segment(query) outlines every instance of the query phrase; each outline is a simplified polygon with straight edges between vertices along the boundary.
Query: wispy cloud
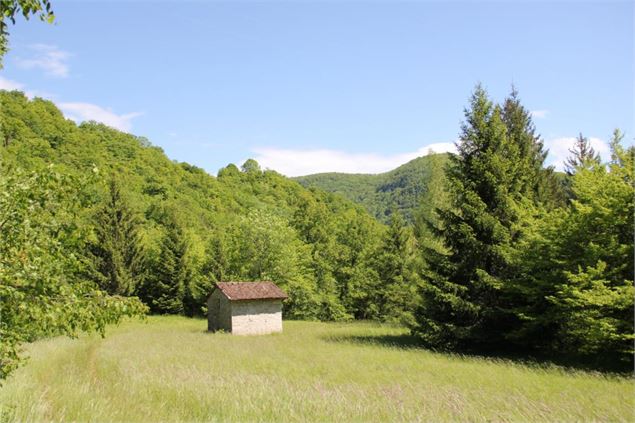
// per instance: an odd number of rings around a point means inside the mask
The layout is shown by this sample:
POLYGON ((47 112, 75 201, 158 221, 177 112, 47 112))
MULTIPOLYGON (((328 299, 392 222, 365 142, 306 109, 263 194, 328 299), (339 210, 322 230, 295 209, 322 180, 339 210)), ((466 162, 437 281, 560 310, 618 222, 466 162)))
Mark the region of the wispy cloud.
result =
POLYGON ((415 151, 406 153, 390 155, 384 155, 373 153, 352 153, 336 150, 323 149, 301 150, 270 147, 257 148, 251 149, 255 154, 255 159, 262 167, 275 170, 287 176, 297 176, 325 172, 362 173, 381 173, 395 168, 413 159, 430 153, 453 152, 457 151, 453 142, 428 144, 415 151))
POLYGON ((132 127, 132 119, 144 114, 141 112, 135 112, 124 114, 117 114, 110 110, 94 104, 78 102, 68 102, 66 103, 59 103, 58 106, 68 118, 79 122, 92 120, 103 123, 116 129, 123 131, 130 131, 132 127))
MULTIPOLYGON (((132 120, 137 117, 144 114, 141 112, 135 112, 124 114, 117 114, 110 109, 104 108, 96 104, 81 102, 59 102, 55 101, 56 105, 60 108, 67 118, 71 119, 78 122, 93 120, 107 125, 119 130, 129 132, 132 127, 132 120)), ((0 76, 0 90, 19 90, 24 92, 27 97, 32 98, 36 96, 45 98, 54 99, 54 95, 48 93, 30 90, 23 84, 0 76)))
POLYGON ((549 111, 547 110, 535 110, 530 112, 530 115, 534 118, 538 119, 542 119, 546 118, 549 113, 549 111))
POLYGON ((19 82, 11 80, 5 78, 0 76, 0 90, 14 91, 13 90, 23 91, 26 96, 31 99, 35 97, 47 98, 51 99, 55 96, 47 92, 36 90, 32 90, 26 89, 25 85, 19 82))
MULTIPOLYGON (((562 171, 565 167, 564 164, 566 160, 571 154, 569 150, 573 148, 576 138, 577 137, 561 137, 548 140, 545 141, 545 145, 549 150, 549 154, 547 159, 547 163, 555 166, 556 170, 562 171)), ((603 160, 609 159, 610 154, 610 148, 607 142, 599 138, 589 137, 589 141, 593 149, 600 154, 603 160)))
POLYGON ((16 81, 13 81, 0 76, 0 89, 9 91, 16 90, 22 90, 24 86, 24 85, 16 81))
POLYGON ((47 75, 62 78, 68 77, 70 70, 67 60, 71 57, 71 54, 58 48, 57 46, 45 44, 33 44, 28 46, 31 53, 30 57, 25 58, 19 57, 15 59, 18 66, 24 69, 40 69, 47 75))

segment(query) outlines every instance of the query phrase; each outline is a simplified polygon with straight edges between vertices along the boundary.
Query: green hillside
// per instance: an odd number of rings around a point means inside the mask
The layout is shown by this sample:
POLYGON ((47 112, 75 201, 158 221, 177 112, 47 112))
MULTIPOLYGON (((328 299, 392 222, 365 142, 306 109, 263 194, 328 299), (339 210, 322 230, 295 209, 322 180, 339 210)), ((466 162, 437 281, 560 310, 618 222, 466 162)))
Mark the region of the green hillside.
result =
POLYGON ((51 173, 78 181, 72 199, 81 199, 82 204, 72 223, 81 222, 87 234, 74 247, 87 265, 78 270, 113 294, 138 295, 155 312, 204 313, 204 301, 212 283, 219 279, 251 280, 266 279, 274 280, 291 293, 294 300, 286 304, 286 316, 333 320, 370 316, 373 302, 381 300, 372 297, 370 289, 351 290, 351 286, 369 288, 365 284, 378 284, 369 256, 380 247, 384 227, 359 206, 341 197, 318 190, 310 190, 273 171, 262 171, 254 160, 248 160, 240 169, 232 164, 220 170, 217 178, 194 166, 170 160, 159 147, 153 146, 147 139, 124 133, 94 122, 78 124, 66 119, 53 103, 37 98, 29 101, 21 92, 0 91, 0 120, 3 124, 0 134, 0 175, 28 175, 32 172, 51 173), (102 230, 110 206, 113 183, 120 192, 122 207, 128 210, 134 221, 139 245, 132 247, 144 251, 142 266, 120 266, 128 275, 110 275, 133 284, 133 288, 118 287, 93 268, 103 269, 111 259, 101 246, 109 235, 102 230), (180 263, 168 269, 166 262, 180 263), (361 280, 359 275, 371 275, 361 280))
POLYGON ((378 174, 321 173, 293 178, 304 186, 316 188, 341 195, 348 199, 364 206, 366 210, 381 221, 387 222, 392 210, 399 210, 408 221, 414 221, 415 210, 418 206, 422 195, 426 190, 432 174, 431 166, 444 166, 448 157, 448 153, 441 153, 417 158, 389 172, 378 174))
POLYGON ((619 130, 611 142, 612 160, 606 166, 581 156, 574 174, 565 178, 572 202, 560 202, 560 182, 549 168, 543 168, 544 152, 532 129, 529 113, 508 98, 505 124, 480 88, 472 98, 474 114, 489 116, 482 125, 498 134, 493 145, 489 132, 463 135, 458 156, 430 155, 382 175, 314 176, 335 193, 303 185, 272 171, 263 171, 254 160, 220 169, 217 178, 194 166, 173 161, 147 140, 91 121, 78 125, 65 118, 52 102, 0 90, 0 300, 3 307, 0 325, 0 380, 18 368, 24 344, 44 337, 98 331, 128 315, 153 314, 205 315, 205 302, 214 282, 222 280, 273 280, 290 295, 283 308, 284 319, 335 321, 362 319, 403 324, 430 346, 467 351, 517 351, 569 357, 599 369, 632 369, 632 282, 633 148, 623 149, 619 130), (364 204, 383 220, 394 209, 386 226, 344 194, 364 204), (416 224, 407 226, 402 213, 416 224))

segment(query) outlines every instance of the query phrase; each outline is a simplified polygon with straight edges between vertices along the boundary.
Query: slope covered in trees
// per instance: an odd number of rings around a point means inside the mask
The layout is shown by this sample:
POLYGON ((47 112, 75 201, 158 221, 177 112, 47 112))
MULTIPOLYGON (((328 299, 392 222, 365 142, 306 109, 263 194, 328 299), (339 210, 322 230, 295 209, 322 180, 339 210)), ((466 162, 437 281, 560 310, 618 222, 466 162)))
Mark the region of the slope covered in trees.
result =
POLYGON ((50 101, 26 98, 22 93, 0 91, 0 230, 0 304, 2 308, 0 362, 0 378, 17 366, 20 343, 46 335, 102 328, 124 316, 143 313, 201 315, 214 281, 272 279, 290 294, 283 311, 286 318, 330 320, 369 319, 403 323, 425 343, 436 348, 512 349, 560 355, 580 355, 614 367, 632 362, 633 320, 633 148, 623 148, 619 131, 614 134, 609 163, 594 155, 582 157, 588 142, 581 136, 568 174, 562 177, 543 165, 546 153, 529 115, 514 91, 501 105, 493 102, 482 87, 477 87, 466 110, 456 156, 428 155, 384 175, 354 175, 332 180, 352 193, 360 186, 381 203, 380 221, 345 196, 302 185, 273 171, 262 171, 254 160, 220 169, 217 178, 190 164, 173 162, 147 140, 92 122, 77 125, 66 119, 50 101))
POLYGON ((417 158, 386 173, 376 174, 321 173, 293 178, 306 187, 315 187, 328 192, 336 193, 364 206, 367 211, 384 223, 388 223, 393 210, 398 210, 410 223, 415 220, 416 210, 420 203, 421 196, 427 191, 432 175, 431 165, 433 161, 441 162, 440 166, 443 167, 448 158, 448 154, 440 153, 417 158))
POLYGON ((29 100, 18 92, 1 92, 3 147, 1 151, 3 173, 11 173, 15 169, 39 170, 51 164, 55 172, 62 175, 91 176, 86 203, 82 209, 81 222, 88 230, 85 274, 112 294, 139 295, 156 312, 182 311, 183 307, 160 299, 166 296, 189 296, 189 312, 200 314, 211 283, 219 279, 274 279, 286 289, 298 292, 286 310, 291 316, 333 319, 365 314, 367 299, 354 297, 349 285, 362 283, 354 277, 371 264, 364 257, 379 247, 384 228, 360 207, 338 196, 306 188, 273 171, 261 171, 257 163, 249 159, 240 170, 233 165, 222 168, 216 178, 194 166, 169 160, 160 148, 152 146, 146 139, 123 133, 97 123, 76 124, 66 119, 52 103, 41 99, 29 100))
MULTIPOLYGON (((256 161, 248 160, 240 169, 231 163, 214 177, 194 166, 169 160, 160 148, 151 145, 147 139, 123 133, 93 121, 77 125, 63 116, 53 103, 37 98, 29 101, 21 92, 0 91, 0 182, 13 188, 4 188, 8 219, 16 233, 32 231, 31 223, 49 236, 54 244, 34 245, 4 237, 0 241, 0 251, 13 251, 35 247, 27 252, 34 255, 29 265, 33 267, 45 260, 56 262, 55 256, 74 260, 70 271, 61 260, 51 272, 64 281, 71 273, 77 281, 110 298, 138 297, 154 313, 201 315, 205 312, 205 301, 214 281, 272 279, 291 295, 283 310, 287 318, 338 320, 355 318, 398 319, 405 313, 403 301, 386 306, 376 256, 390 240, 384 236, 386 228, 361 207, 337 195, 307 188, 273 171, 262 171, 256 161), (24 189, 44 177, 60 181, 46 192, 24 189), (14 188, 27 196, 22 210, 9 198, 14 188), (51 215, 46 196, 62 194, 56 205, 60 217, 51 215), (48 228, 50 219, 61 228, 48 228), (24 215, 28 209, 32 213, 29 220, 24 215), (46 255, 42 248, 56 250, 46 255)), ((0 268, 3 284, 12 285, 16 280, 11 273, 21 261, 0 268)), ((124 313, 141 311, 141 303, 122 305, 124 313)), ((36 272, 26 275, 27 282, 37 285, 42 275, 36 272)), ((2 303, 8 302, 7 291, 0 291, 2 303)), ((57 305, 55 292, 51 291, 52 309, 57 305)), ((395 283, 405 284, 409 281, 399 277, 395 283)), ((23 295, 22 286, 15 286, 15 291, 23 295)), ((105 317, 97 323, 113 321, 105 317)))

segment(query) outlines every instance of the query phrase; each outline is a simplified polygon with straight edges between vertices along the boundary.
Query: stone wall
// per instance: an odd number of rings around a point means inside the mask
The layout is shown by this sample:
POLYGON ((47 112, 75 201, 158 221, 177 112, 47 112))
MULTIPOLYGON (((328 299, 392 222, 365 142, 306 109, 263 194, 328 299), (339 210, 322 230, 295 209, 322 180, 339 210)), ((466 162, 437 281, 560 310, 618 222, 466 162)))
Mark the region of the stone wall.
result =
POLYGON ((208 309, 208 331, 214 331, 223 330, 229 332, 232 330, 232 318, 231 303, 219 289, 216 289, 208 299, 207 303, 208 309))
POLYGON ((281 300, 255 300, 251 301, 235 301, 231 303, 231 310, 232 316, 231 321, 232 333, 241 335, 258 334, 265 334, 277 332, 282 332, 282 304, 281 300))

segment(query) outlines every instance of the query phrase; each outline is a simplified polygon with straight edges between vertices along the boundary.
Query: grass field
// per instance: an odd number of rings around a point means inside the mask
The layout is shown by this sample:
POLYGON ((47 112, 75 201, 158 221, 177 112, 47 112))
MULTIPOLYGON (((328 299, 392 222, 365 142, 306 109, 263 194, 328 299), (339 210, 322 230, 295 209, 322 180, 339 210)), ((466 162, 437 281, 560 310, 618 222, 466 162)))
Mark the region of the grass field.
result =
POLYGON ((334 324, 305 322, 285 322, 283 334, 249 337, 205 333, 206 321, 177 317, 150 317, 146 323, 131 322, 110 330, 105 340, 95 336, 76 339, 59 338, 37 342, 29 346, 31 360, 0 388, 0 421, 95 421, 99 422, 220 421, 448 421, 633 421, 635 402, 634 380, 549 367, 528 366, 506 361, 444 355, 417 348, 405 348, 390 344, 406 332, 402 329, 367 323, 334 324))

